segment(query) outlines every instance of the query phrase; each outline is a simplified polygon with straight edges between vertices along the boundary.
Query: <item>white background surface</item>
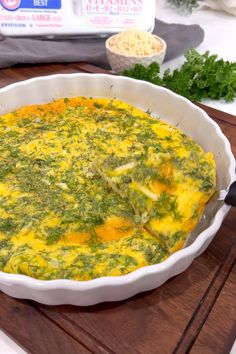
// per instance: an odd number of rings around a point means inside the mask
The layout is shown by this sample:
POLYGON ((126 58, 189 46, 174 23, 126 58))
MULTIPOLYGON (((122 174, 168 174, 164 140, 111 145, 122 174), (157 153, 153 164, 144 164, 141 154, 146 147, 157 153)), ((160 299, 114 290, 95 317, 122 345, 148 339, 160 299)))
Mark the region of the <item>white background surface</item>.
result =
MULTIPOLYGON (((198 51, 202 53, 208 50, 213 54, 217 54, 225 60, 236 61, 236 17, 222 12, 202 9, 203 10, 195 10, 191 15, 181 14, 167 5, 165 0, 158 0, 157 2, 156 17, 159 19, 169 23, 198 24, 205 30, 205 37, 203 43, 198 47, 198 51)), ((25 352, 21 348, 2 332, 0 330, 0 354, 24 354, 25 352)), ((232 103, 226 103, 223 101, 205 101, 208 105, 226 112, 236 115, 236 101, 232 103)), ((163 64, 163 70, 168 67, 172 69, 181 66, 184 61, 184 57, 182 56, 163 64)), ((233 349, 232 348, 231 354, 236 354, 236 343, 233 349)))
MULTIPOLYGON (((205 32, 205 36, 204 40, 197 49, 201 54, 208 50, 213 54, 217 54, 225 60, 234 61, 236 62, 236 16, 231 15, 224 12, 205 9, 196 10, 190 15, 180 13, 166 4, 166 0, 158 0, 157 2, 156 17, 161 20, 170 23, 193 24, 197 24, 201 26, 205 32)), ((223 101, 211 101, 209 100, 204 102, 208 105, 234 115, 236 115, 236 100, 232 103, 226 103, 223 101)), ((163 69, 169 68, 173 69, 181 66, 184 61, 184 57, 182 56, 163 64, 163 69)))

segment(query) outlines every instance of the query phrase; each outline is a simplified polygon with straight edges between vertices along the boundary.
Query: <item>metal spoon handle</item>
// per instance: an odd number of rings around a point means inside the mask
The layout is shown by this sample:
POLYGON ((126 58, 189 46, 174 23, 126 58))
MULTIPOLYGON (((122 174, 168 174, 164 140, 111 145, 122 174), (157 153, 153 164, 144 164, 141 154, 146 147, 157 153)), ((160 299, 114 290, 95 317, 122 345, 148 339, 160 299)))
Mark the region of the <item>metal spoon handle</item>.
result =
MULTIPOLYGON (((224 200, 225 203, 229 205, 234 206, 236 207, 236 181, 234 181, 230 186, 228 190, 227 192, 226 190, 226 194, 223 200, 224 200)), ((223 192, 222 190, 220 193, 223 192)))

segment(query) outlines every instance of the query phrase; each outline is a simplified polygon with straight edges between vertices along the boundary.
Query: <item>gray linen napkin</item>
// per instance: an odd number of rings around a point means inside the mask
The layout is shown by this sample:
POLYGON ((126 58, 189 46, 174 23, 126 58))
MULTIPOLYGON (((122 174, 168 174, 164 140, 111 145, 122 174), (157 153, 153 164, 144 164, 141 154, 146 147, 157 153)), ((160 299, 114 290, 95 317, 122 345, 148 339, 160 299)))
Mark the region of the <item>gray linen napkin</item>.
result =
MULTIPOLYGON (((105 39, 100 38, 88 39, 52 40, 45 40, 22 38, 4 38, 0 43, 0 68, 8 67, 17 64, 57 63, 62 63, 77 62, 81 61, 86 62, 100 66, 104 68, 109 68, 105 52, 105 39)), ((191 25, 169 24, 156 19, 153 33, 162 37, 167 43, 167 49, 165 62, 180 55, 190 48, 197 47, 203 41, 204 35, 203 29, 197 25, 191 25)))

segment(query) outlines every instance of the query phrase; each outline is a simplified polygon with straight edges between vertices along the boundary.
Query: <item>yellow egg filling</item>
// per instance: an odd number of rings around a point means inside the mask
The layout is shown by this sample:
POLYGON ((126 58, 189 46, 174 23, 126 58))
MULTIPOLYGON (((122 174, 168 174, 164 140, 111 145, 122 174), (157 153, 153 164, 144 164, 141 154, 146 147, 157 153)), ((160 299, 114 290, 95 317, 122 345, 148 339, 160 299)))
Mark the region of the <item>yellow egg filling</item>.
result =
POLYGON ((126 274, 140 267, 161 262, 174 252, 183 247, 189 234, 199 221, 205 205, 214 192, 216 183, 214 158, 211 152, 205 152, 199 144, 195 142, 178 129, 152 117, 127 103, 115 100, 78 97, 61 99, 47 104, 24 107, 0 117, 0 270, 11 273, 25 274, 38 279, 64 279, 86 280, 104 276, 116 276, 126 274))

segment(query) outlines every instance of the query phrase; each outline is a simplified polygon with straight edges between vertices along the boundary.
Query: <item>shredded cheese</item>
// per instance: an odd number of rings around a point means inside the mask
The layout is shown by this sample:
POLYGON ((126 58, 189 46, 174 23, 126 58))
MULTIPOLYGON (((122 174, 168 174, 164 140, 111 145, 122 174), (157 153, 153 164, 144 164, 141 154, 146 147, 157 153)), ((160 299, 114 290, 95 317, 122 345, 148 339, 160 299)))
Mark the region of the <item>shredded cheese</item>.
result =
POLYGON ((122 54, 129 56, 145 56, 154 54, 160 52, 163 47, 162 42, 156 37, 150 33, 142 31, 138 29, 129 29, 118 34, 112 37, 109 42, 109 46, 111 50, 117 53, 122 54))

